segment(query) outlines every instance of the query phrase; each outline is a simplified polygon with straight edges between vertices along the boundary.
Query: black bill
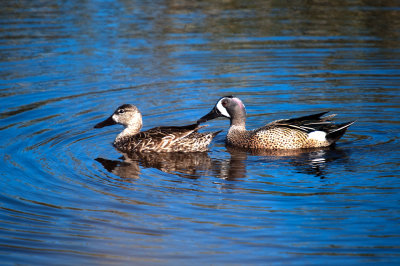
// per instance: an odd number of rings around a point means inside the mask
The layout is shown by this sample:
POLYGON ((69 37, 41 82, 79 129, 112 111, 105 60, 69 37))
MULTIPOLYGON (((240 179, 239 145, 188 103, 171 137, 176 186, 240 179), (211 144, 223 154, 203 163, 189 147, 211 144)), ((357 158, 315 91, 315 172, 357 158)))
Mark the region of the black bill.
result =
POLYGON ((109 118, 95 125, 94 128, 101 128, 106 126, 115 125, 116 123, 112 118, 112 116, 109 117, 109 118))
POLYGON ((203 123, 210 120, 220 117, 224 117, 223 116, 219 110, 215 107, 209 112, 209 113, 202 117, 198 120, 197 119, 197 124, 203 123))

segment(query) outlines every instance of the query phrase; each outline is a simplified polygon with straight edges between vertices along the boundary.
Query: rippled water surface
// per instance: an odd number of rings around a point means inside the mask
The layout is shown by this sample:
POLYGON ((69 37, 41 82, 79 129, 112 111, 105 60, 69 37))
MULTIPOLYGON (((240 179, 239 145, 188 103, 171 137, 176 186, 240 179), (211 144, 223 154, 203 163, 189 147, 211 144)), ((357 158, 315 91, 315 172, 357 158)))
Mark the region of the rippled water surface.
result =
POLYGON ((0 11, 0 181, 0 262, 7 264, 241 264, 400 264, 400 121, 400 39, 400 5, 398 1, 182 1, 26 1, 2 1, 0 11), (206 131, 224 130, 213 142, 208 153, 153 155, 125 157, 110 145, 122 127, 92 128, 124 103, 135 104, 142 111, 145 129, 161 125, 184 125, 192 123, 211 109, 219 97, 232 94, 242 98, 248 113, 247 128, 260 127, 268 121, 326 111, 337 113, 338 122, 357 120, 334 148, 306 151, 250 153, 226 148, 223 142, 230 122, 223 119, 210 121, 206 131))

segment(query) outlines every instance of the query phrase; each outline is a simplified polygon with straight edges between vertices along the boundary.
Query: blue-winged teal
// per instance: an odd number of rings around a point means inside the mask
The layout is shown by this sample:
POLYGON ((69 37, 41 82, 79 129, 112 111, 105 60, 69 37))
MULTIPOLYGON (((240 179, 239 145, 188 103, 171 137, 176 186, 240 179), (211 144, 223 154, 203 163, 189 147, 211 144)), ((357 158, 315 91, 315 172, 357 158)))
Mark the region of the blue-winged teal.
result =
POLYGON ((201 123, 219 117, 225 117, 230 119, 230 127, 226 139, 227 145, 252 149, 294 149, 305 148, 326 147, 333 144, 342 137, 346 130, 355 121, 341 124, 334 124, 329 120, 336 115, 322 117, 326 112, 290 119, 285 119, 274 121, 258 129, 247 131, 245 127, 246 115, 245 107, 240 99, 232 96, 226 96, 221 98, 210 112, 196 122, 201 123))
POLYGON ((126 128, 115 138, 114 146, 121 151, 126 153, 135 152, 200 152, 208 150, 208 146, 214 137, 220 132, 200 133, 197 132, 200 128, 205 127, 197 124, 182 126, 157 127, 141 132, 140 131, 142 127, 142 116, 137 107, 129 104, 124 104, 116 109, 116 111, 106 120, 95 125, 94 128, 100 128, 111 125, 120 124, 126 128))

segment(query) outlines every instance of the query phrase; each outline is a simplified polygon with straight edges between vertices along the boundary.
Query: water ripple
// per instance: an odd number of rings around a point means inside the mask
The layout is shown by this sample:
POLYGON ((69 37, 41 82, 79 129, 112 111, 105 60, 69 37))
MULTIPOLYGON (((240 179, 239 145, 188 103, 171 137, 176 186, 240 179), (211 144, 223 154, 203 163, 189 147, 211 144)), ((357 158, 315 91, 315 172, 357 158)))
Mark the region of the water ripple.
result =
POLYGON ((0 257, 3 263, 36 264, 62 264, 66 261, 79 264, 152 264, 156 263, 247 264, 320 264, 330 261, 334 263, 395 263, 399 261, 399 235, 397 231, 399 184, 398 90, 399 76, 398 7, 390 1, 384 5, 380 3, 294 3, 299 7, 289 8, 285 3, 258 1, 244 4, 183 1, 178 3, 127 1, 47 4, 42 1, 6 2, 0 13, 0 130, 1 134, 0 257), (257 128, 270 121, 328 110, 338 114, 337 122, 357 120, 334 148, 297 151, 244 151, 225 147, 224 140, 229 120, 211 120, 207 131, 226 129, 213 142, 209 153, 127 156, 114 149, 111 142, 122 128, 118 126, 96 130, 92 127, 124 103, 136 104, 143 114, 144 129, 162 125, 183 125, 192 123, 211 109, 219 97, 234 94, 246 104, 248 128, 257 128))

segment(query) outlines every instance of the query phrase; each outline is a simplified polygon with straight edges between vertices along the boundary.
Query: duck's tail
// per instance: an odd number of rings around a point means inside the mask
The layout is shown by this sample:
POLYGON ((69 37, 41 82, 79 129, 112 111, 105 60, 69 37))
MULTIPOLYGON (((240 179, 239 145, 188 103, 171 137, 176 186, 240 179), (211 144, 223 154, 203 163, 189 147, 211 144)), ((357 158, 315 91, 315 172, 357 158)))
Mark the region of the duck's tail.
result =
POLYGON ((351 121, 351 122, 344 123, 342 124, 338 124, 335 128, 328 131, 326 137, 326 138, 329 142, 333 144, 334 143, 342 137, 346 131, 348 127, 352 125, 355 121, 351 121))
POLYGON ((224 130, 218 130, 220 131, 213 132, 211 133, 213 138, 221 132, 224 130))

